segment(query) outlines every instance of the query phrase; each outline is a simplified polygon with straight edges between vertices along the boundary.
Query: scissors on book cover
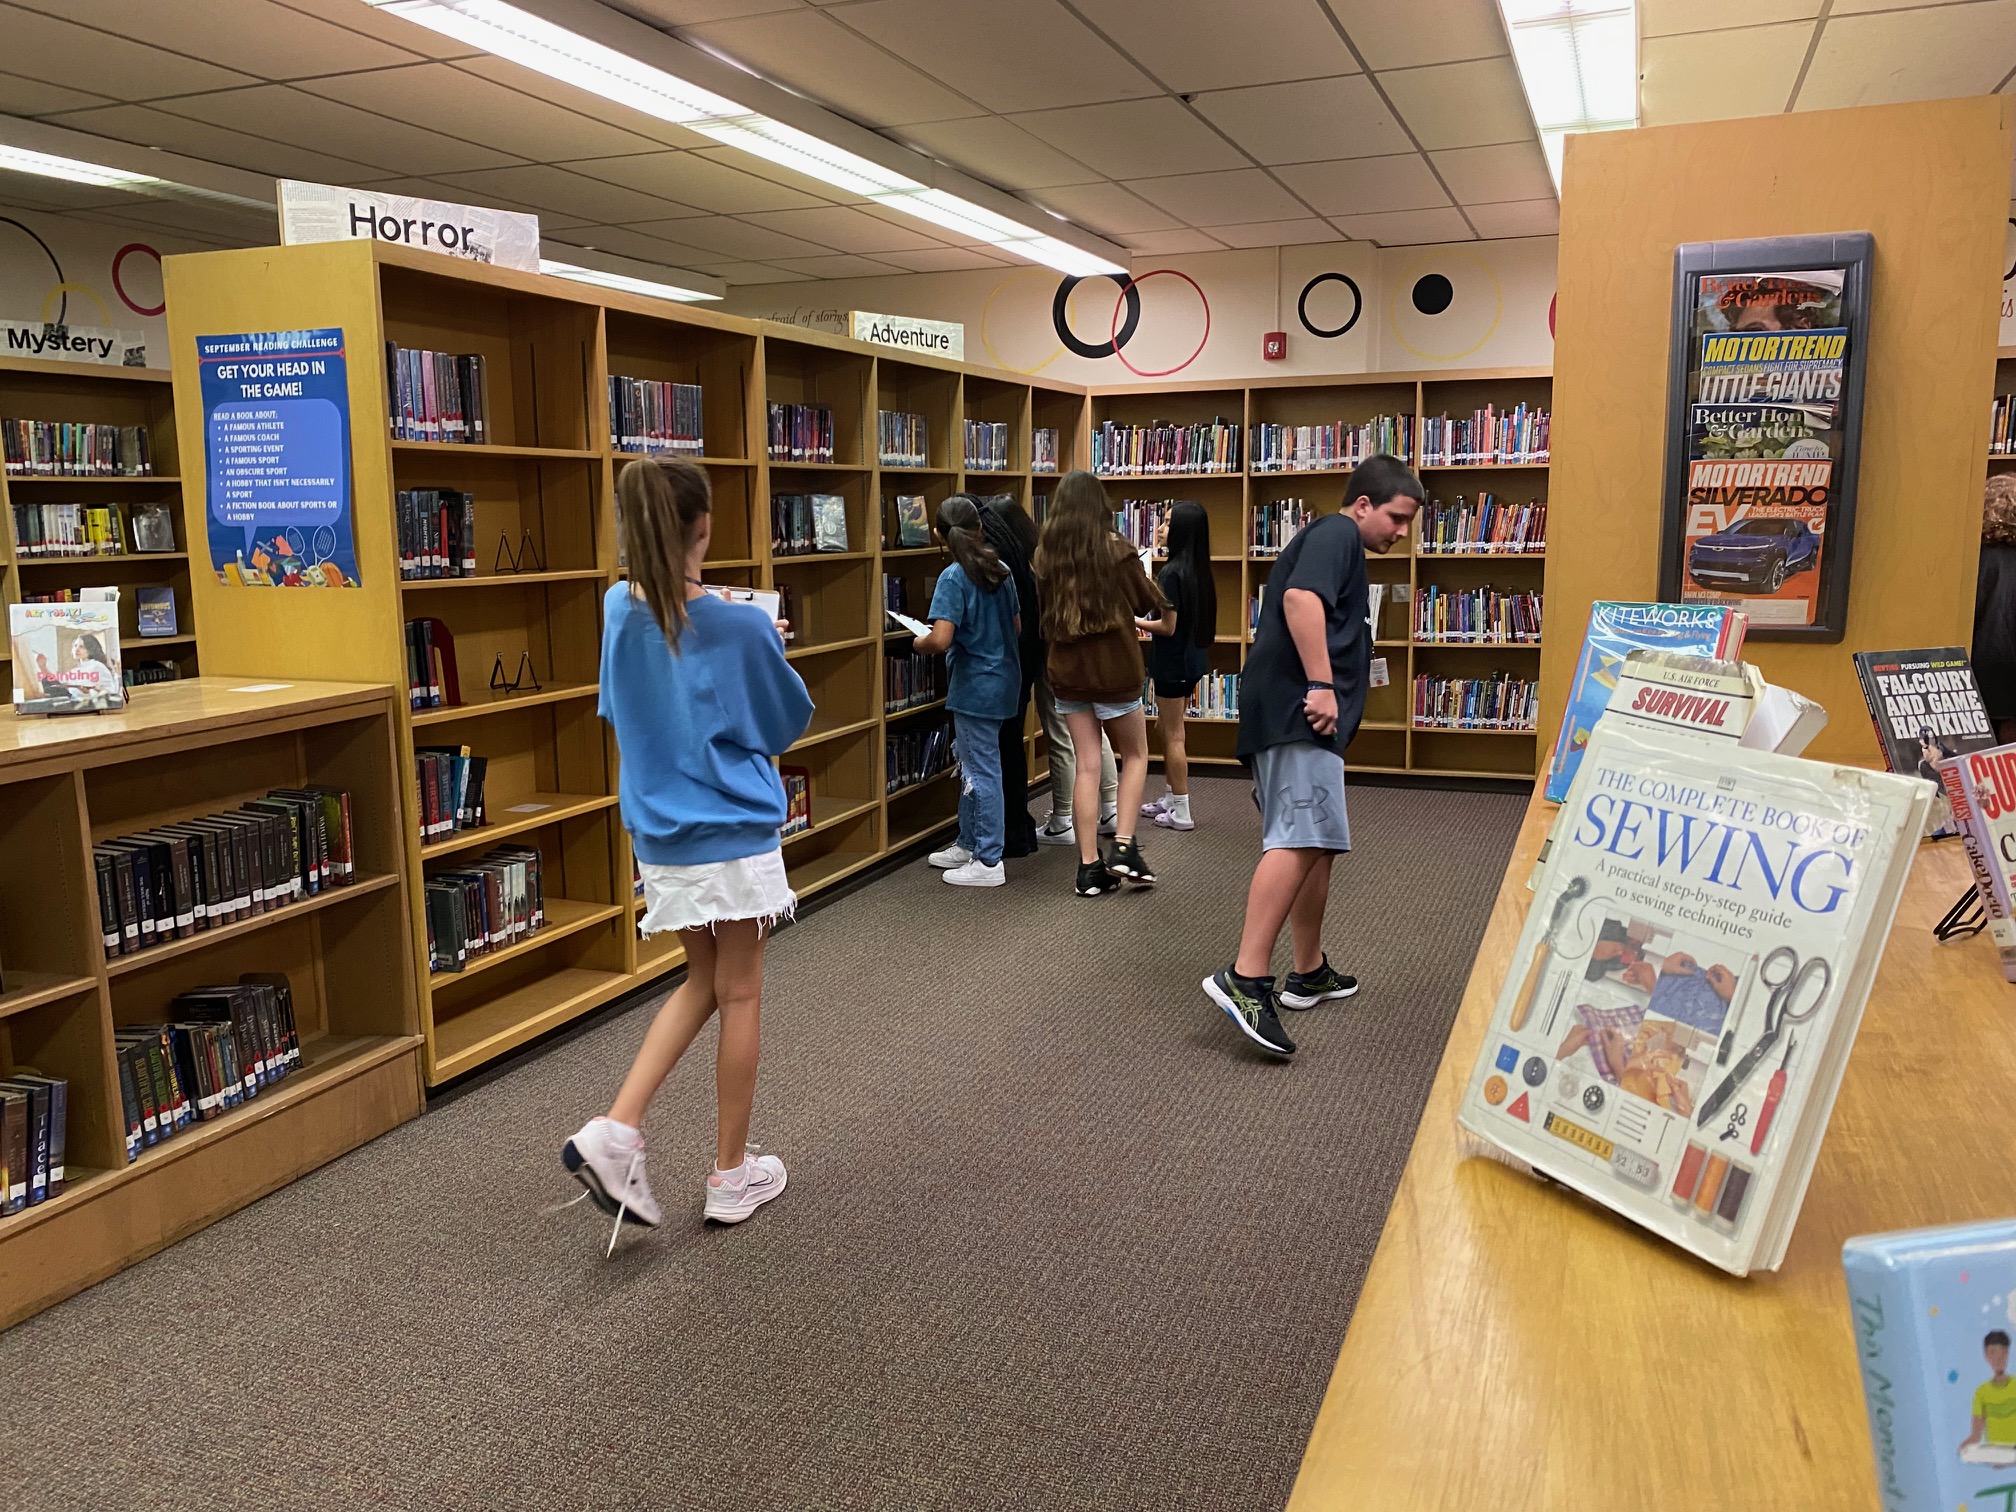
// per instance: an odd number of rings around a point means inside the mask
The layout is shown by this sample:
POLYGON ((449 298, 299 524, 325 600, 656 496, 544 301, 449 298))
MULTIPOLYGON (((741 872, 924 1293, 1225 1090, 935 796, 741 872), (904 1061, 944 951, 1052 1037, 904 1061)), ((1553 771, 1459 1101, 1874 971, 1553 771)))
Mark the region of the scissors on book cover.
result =
POLYGON ((1756 1042, 1704 1103, 1697 1117, 1697 1126, 1705 1126, 1765 1060, 1788 1028, 1812 1020, 1831 988, 1831 967, 1825 959, 1814 955, 1801 960, 1792 947, 1779 945, 1766 955, 1759 969, 1759 977, 1771 991, 1766 1004, 1764 1027, 1756 1042))

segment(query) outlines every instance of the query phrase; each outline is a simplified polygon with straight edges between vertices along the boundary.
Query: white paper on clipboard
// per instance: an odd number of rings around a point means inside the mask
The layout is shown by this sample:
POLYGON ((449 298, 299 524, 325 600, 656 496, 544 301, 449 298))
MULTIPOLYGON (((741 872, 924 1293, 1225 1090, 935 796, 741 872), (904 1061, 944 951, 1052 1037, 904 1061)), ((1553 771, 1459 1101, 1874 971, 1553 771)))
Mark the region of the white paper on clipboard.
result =
POLYGON ((773 621, 781 617, 781 595, 776 591, 746 588, 729 585, 705 584, 702 590, 724 601, 735 603, 751 603, 763 609, 773 621))
POLYGON ((893 610, 885 611, 890 618, 914 635, 922 636, 930 633, 930 626, 919 620, 893 610))

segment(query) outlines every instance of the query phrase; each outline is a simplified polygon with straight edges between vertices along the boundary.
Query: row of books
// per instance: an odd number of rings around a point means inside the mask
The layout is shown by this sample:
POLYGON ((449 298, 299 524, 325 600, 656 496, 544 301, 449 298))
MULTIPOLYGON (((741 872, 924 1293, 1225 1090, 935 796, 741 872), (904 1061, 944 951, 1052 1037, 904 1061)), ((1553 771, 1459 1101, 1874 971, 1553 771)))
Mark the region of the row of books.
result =
POLYGON ((1995 455, 2016 455, 2016 395, 1996 395, 1991 402, 1991 429, 1988 451, 1995 455))
POLYGON ((1159 536, 1174 501, 1161 500, 1122 499, 1114 510, 1115 529, 1122 538, 1137 549, 1157 548, 1160 544, 1159 536))
POLYGON ((351 795, 334 787, 277 788, 234 809, 109 839, 92 848, 103 948, 108 957, 125 956, 261 914, 356 880, 351 795))
POLYGON ((1006 423, 969 420, 963 421, 965 468, 969 471, 1005 471, 1009 469, 1009 428, 1006 423))
MULTIPOLYGON (((1235 722, 1239 719, 1239 694, 1240 672, 1206 672, 1184 707, 1186 718, 1235 722)), ((1145 678, 1142 693, 1144 705, 1155 718, 1158 705, 1152 678, 1145 678)))
POLYGON ((182 674, 176 663, 164 661, 146 661, 126 666, 123 670, 123 685, 128 688, 179 680, 182 674))
POLYGON ((145 426, 7 418, 0 420, 0 453, 6 475, 45 476, 146 476, 152 473, 151 442, 145 426))
POLYGON ((1452 506, 1433 499, 1422 512, 1417 527, 1417 555, 1537 554, 1545 551, 1547 504, 1539 499, 1516 505, 1510 504, 1489 493, 1481 493, 1474 503, 1459 495, 1452 506))
POLYGON ((1416 675, 1413 685, 1412 724, 1416 729, 1528 731, 1537 730, 1538 684, 1534 680, 1500 672, 1485 678, 1456 678, 1416 675))
POLYGON ((776 494, 771 499, 773 555, 796 555, 848 551, 848 535, 845 499, 840 494, 776 494))
POLYGON ((16 1211, 40 1203, 66 1190, 68 1081, 23 1068, 0 1082, 0 1213, 16 1211))
POLYGON ((952 727, 949 721, 940 725, 890 731, 885 734, 885 792, 893 794, 918 785, 952 769, 956 761, 952 727))
POLYGON ((1422 417, 1420 443, 1421 465, 1476 465, 1548 462, 1549 454, 1550 413, 1521 403, 1506 411, 1490 404, 1474 411, 1468 419, 1453 419, 1447 415, 1422 417))
POLYGON ((541 854, 533 847, 500 847, 463 866, 427 875, 424 885, 430 971, 462 972, 471 960, 505 949, 537 933, 545 924, 541 854))
POLYGON ((1415 416, 1403 413, 1377 415, 1359 425, 1343 421, 1316 425, 1254 424, 1249 429, 1249 469, 1254 472, 1308 471, 1350 468, 1380 453, 1407 459, 1411 455, 1415 416))
POLYGON ((829 406, 789 404, 772 401, 767 405, 768 455, 771 461, 811 463, 832 463, 835 459, 835 433, 833 412, 829 406))
POLYGON ((1278 555, 1300 529, 1315 516, 1304 499, 1288 498, 1254 506, 1249 523, 1248 550, 1257 555, 1278 555))
POLYGON ((302 1065, 300 1039, 289 980, 281 973, 252 973, 229 985, 199 986, 177 995, 168 1005, 169 1022, 127 1027, 114 1033, 128 1162, 194 1123, 208 1122, 256 1097, 302 1065))
POLYGON ((1092 471, 1102 476, 1131 476, 1176 473, 1230 473, 1239 471, 1239 423, 1222 417, 1206 423, 1183 425, 1155 422, 1140 427, 1105 421, 1091 434, 1092 471))
POLYGON ((1039 473, 1057 473, 1060 467, 1060 449, 1059 430, 1054 427, 1039 427, 1033 429, 1031 435, 1031 471, 1039 473))
POLYGON ((703 393, 699 385, 612 375, 607 378, 611 445, 614 450, 652 455, 697 456, 704 452, 703 393))
POLYGON ((908 615, 912 612, 909 599, 907 578, 885 572, 882 576, 882 599, 885 610, 908 615))
POLYGON ((487 358, 480 354, 454 354, 418 348, 404 348, 387 341, 387 369, 391 432, 394 439, 459 444, 486 444, 491 438, 488 422, 487 358))
POLYGON ((455 489, 401 489, 396 492, 396 521, 402 581, 476 576, 475 525, 475 495, 455 489))
POLYGON ((404 629, 410 709, 419 710, 446 706, 459 701, 459 688, 450 688, 442 648, 437 645, 434 631, 435 620, 424 618, 406 621, 404 629))
POLYGON ((422 820, 422 842, 437 840, 451 834, 487 825, 486 791, 487 757, 472 755, 468 746, 422 746, 416 748, 416 775, 422 820))
POLYGON ((885 656, 885 712, 892 713, 941 700, 947 696, 947 667, 943 655, 910 654, 885 656))
POLYGON ((878 410, 878 454, 881 464, 886 467, 928 468, 930 464, 929 451, 929 429, 926 417, 915 413, 878 410))
POLYGON ((1424 586, 1414 598, 1412 633, 1416 641, 1436 643, 1533 643, 1541 638, 1542 594, 1535 592, 1506 592, 1490 586, 1467 589, 1453 589, 1433 584, 1424 586))
MULTIPOLYGON (((157 585, 144 585, 136 587, 136 632, 142 638, 172 637, 178 633, 178 620, 172 587, 157 585)), ((22 594, 22 604, 70 604, 98 601, 85 596, 101 590, 67 588, 48 592, 22 594)))
POLYGON ((924 495, 895 495, 891 501, 895 527, 895 537, 893 541, 885 534, 882 544, 884 549, 912 549, 929 545, 931 541, 931 527, 928 515, 928 503, 924 495))
POLYGON ((171 553, 176 550, 173 515, 168 506, 159 504, 138 505, 75 503, 16 504, 12 506, 15 544, 21 558, 118 556, 128 554, 171 553))

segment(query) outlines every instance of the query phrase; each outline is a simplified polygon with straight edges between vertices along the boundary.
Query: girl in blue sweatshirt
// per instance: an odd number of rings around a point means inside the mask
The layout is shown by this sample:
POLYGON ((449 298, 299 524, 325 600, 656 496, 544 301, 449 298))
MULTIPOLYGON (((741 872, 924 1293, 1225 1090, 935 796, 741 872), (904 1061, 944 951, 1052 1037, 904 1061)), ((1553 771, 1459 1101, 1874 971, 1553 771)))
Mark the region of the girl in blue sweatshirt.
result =
POLYGON ((705 1218, 737 1224, 784 1190, 787 1172, 776 1156, 747 1154, 746 1142, 759 1056, 759 1004, 764 943, 769 928, 796 908, 778 844, 787 801, 773 761, 805 731, 814 707, 805 687, 785 658, 778 625, 755 605, 729 603, 703 592, 700 574, 710 539, 711 497, 707 473, 685 460, 638 460, 625 468, 617 484, 618 529, 629 576, 605 598, 599 712, 613 726, 621 756, 620 803, 645 887, 644 934, 678 930, 687 960, 687 977, 660 1010, 607 1116, 592 1119, 563 1146, 562 1161, 615 1220, 657 1225, 661 1212, 646 1180, 642 1123, 649 1102, 707 1019, 719 1012, 717 1152, 705 1189, 705 1218))

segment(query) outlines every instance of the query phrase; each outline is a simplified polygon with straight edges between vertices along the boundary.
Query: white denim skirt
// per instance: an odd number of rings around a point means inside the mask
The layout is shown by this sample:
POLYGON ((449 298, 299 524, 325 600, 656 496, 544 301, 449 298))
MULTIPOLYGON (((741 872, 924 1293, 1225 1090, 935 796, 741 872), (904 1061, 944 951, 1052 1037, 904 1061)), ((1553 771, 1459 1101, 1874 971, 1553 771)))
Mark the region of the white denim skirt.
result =
POLYGON ((796 901, 786 877, 781 848, 762 855, 723 862, 688 865, 656 865, 639 862, 647 907, 639 928, 646 936, 669 931, 712 927, 720 922, 755 919, 767 926, 794 914, 796 901))

